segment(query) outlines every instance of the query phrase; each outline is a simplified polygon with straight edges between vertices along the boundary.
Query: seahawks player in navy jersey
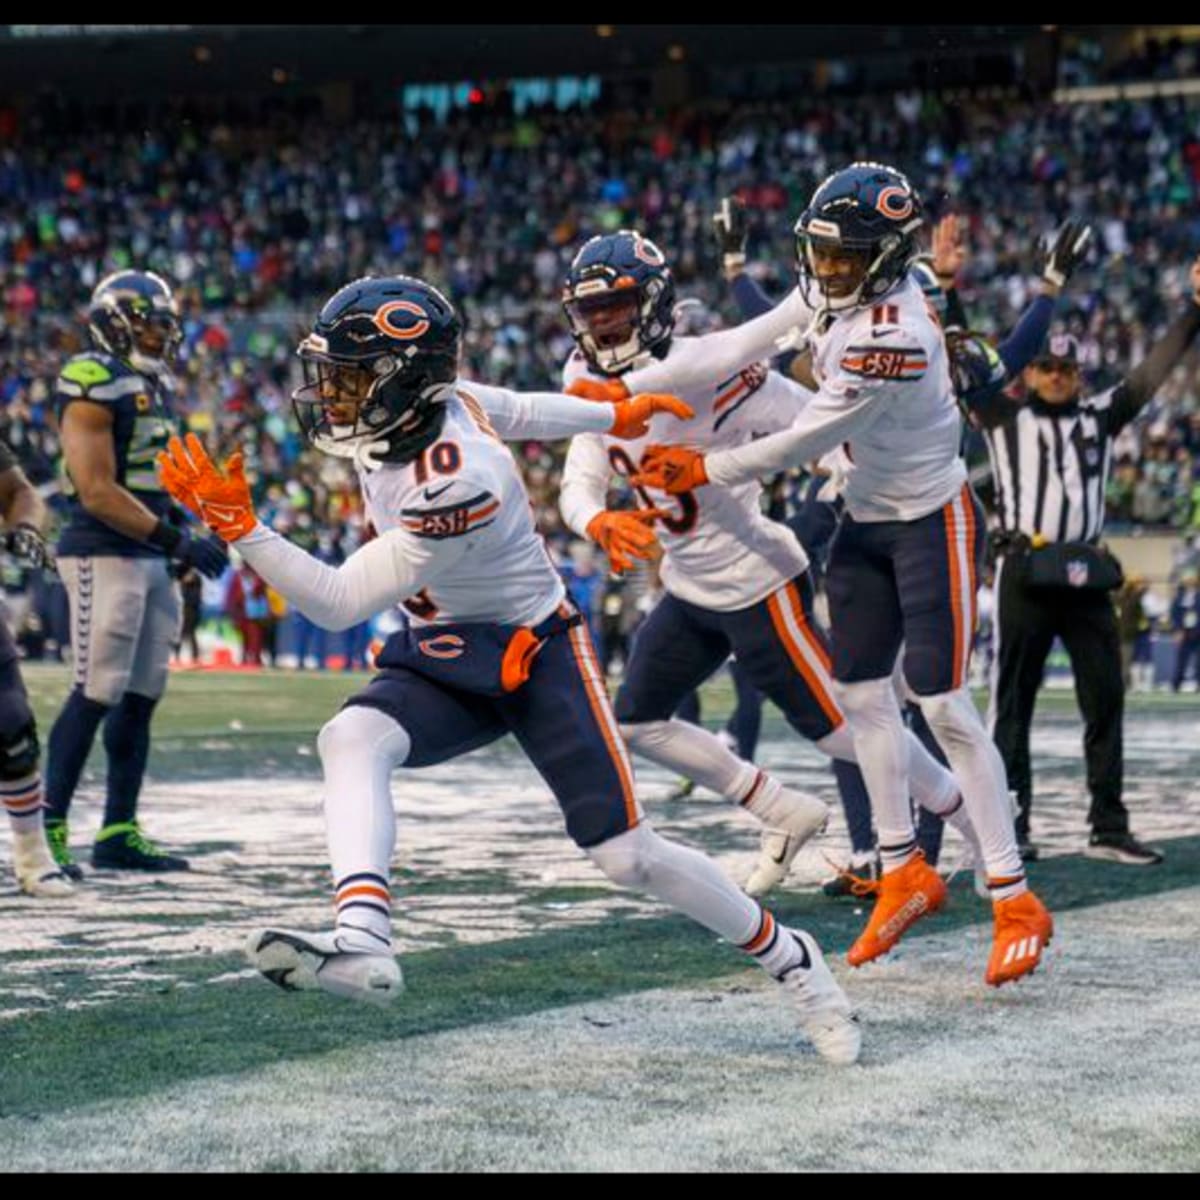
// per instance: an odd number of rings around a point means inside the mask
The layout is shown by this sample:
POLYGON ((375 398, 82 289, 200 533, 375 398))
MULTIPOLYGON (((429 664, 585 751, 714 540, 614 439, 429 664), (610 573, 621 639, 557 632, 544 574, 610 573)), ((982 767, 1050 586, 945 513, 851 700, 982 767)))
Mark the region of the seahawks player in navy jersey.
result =
POLYGON ((175 298, 165 281, 151 272, 120 271, 102 280, 92 295, 88 316, 94 351, 73 356, 63 368, 56 385, 68 516, 58 544, 59 567, 70 598, 74 685, 49 736, 46 778, 47 833, 59 865, 74 879, 83 875, 69 854, 66 818, 79 778, 101 721, 108 765, 105 815, 91 855, 94 867, 158 871, 187 869, 187 860, 162 852, 144 837, 137 822, 137 804, 148 755, 150 719, 165 686, 168 661, 180 630, 181 608, 178 567, 194 567, 211 579, 222 575, 228 555, 218 538, 192 536, 183 526, 180 512, 158 482, 154 460, 177 428, 171 365, 181 334, 175 298))

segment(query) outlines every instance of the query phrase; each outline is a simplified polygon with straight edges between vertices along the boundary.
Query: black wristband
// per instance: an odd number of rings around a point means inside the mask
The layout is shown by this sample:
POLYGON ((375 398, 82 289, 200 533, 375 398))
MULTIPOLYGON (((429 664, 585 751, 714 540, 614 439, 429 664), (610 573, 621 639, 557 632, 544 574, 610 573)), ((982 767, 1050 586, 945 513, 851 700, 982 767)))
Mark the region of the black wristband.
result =
POLYGON ((168 557, 172 556, 184 539, 184 535, 180 529, 159 519, 155 526, 145 540, 149 544, 162 549, 168 557))

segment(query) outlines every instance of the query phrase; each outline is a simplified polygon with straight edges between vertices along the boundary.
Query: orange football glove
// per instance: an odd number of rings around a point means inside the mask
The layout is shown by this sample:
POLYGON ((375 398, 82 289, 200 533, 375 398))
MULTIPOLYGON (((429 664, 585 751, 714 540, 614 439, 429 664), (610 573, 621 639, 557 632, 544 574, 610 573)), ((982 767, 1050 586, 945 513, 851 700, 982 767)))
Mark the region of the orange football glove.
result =
POLYGON ((681 420, 691 419, 695 414, 691 407, 674 395, 654 394, 642 394, 614 404, 614 420, 609 432, 611 436, 622 439, 634 439, 645 436, 648 431, 650 418, 656 413, 667 413, 681 420))
POLYGON ((666 514, 657 509, 641 509, 637 510, 605 511, 597 514, 586 527, 586 533, 598 543, 608 556, 612 570, 620 574, 633 566, 633 559, 650 560, 657 555, 653 552, 660 547, 652 528, 654 521, 666 514))
POLYGON ((618 379, 601 381, 585 378, 581 378, 574 381, 566 390, 566 394, 589 400, 614 404, 629 398, 630 394, 625 385, 618 379))
POLYGON ((199 438, 193 433, 187 433, 186 445, 177 437, 170 438, 167 453, 160 453, 157 458, 164 487, 175 498, 203 520, 208 527, 226 542, 233 542, 249 534, 257 524, 240 450, 226 460, 223 473, 209 458, 199 438))
POLYGON ((632 485, 654 488, 672 494, 680 494, 704 486, 709 482, 705 467, 704 455, 700 451, 678 446, 653 445, 646 448, 638 473, 630 478, 632 485))

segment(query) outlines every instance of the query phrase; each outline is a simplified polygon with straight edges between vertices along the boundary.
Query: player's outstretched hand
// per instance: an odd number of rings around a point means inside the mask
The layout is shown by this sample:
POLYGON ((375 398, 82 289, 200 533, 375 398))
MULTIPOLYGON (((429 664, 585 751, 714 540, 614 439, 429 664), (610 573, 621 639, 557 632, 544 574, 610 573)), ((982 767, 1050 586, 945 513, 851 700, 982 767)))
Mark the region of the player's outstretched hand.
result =
POLYGON ((167 453, 160 453, 157 459, 163 484, 172 497, 190 509, 225 542, 233 542, 250 533, 257 524, 240 450, 225 461, 224 472, 212 462, 199 438, 193 433, 187 433, 186 445, 177 437, 171 437, 167 453))
POLYGON ((600 381, 586 378, 581 378, 572 382, 566 389, 566 394, 576 397, 598 402, 615 404, 628 399, 630 394, 625 385, 618 379, 600 381))
POLYGON ((951 212, 938 221, 932 232, 932 253, 934 270, 940 284, 946 289, 954 286, 966 260, 967 252, 964 234, 965 222, 961 224, 958 216, 951 212))
POLYGON ((652 527, 657 518, 668 515, 657 509, 638 509, 634 510, 610 510, 599 513, 588 523, 587 532, 604 550, 615 573, 622 573, 632 567, 634 559, 650 560, 662 552, 652 527))
POLYGON ((1046 253, 1041 276, 1050 288, 1061 291, 1085 256, 1092 237, 1092 228, 1084 222, 1071 218, 1061 225, 1046 253))
POLYGON ((674 395, 646 393, 614 404, 614 419, 609 431, 611 436, 622 439, 634 439, 642 437, 647 433, 651 417, 657 413, 666 413, 680 420, 686 420, 695 416, 694 409, 674 395))
POLYGON ((636 486, 652 487, 670 494, 680 494, 705 485, 709 482, 705 466, 704 456, 700 451, 678 446, 652 445, 646 448, 637 474, 630 478, 630 482, 636 486))

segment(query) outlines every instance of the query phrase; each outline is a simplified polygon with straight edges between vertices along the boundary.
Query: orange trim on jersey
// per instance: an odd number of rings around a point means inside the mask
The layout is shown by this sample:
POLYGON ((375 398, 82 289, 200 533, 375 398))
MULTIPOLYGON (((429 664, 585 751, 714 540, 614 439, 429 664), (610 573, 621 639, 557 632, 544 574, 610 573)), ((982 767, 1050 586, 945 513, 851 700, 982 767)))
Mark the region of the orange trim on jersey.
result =
POLYGON ((964 637, 964 616, 961 596, 962 582, 958 558, 958 529, 954 507, 956 502, 952 501, 943 509, 946 532, 953 630, 953 659, 952 688, 959 688, 963 681, 962 656, 964 637))
POLYGON ((716 398, 713 410, 715 414, 718 411, 725 405, 742 394, 747 390, 748 385, 739 377, 738 381, 730 388, 716 398))
POLYGON ((501 501, 496 499, 489 505, 482 509, 470 514, 467 519, 467 524, 469 525, 490 515, 500 507, 501 501))
POLYGON ((762 922, 759 932, 750 940, 739 948, 750 954, 756 954, 768 945, 775 932, 775 921, 770 911, 762 909, 762 922))
POLYGON ((632 780, 624 746, 616 732, 616 721, 606 692, 601 692, 598 682, 602 678, 586 626, 578 625, 569 630, 569 638, 595 721, 602 734, 621 783, 629 829, 638 825, 639 818, 632 780))
POLYGON ((807 626, 794 584, 789 583, 768 597, 767 603, 773 626, 792 664, 804 680, 809 690, 835 729, 844 723, 845 717, 822 679, 804 653, 803 645, 796 640, 788 626, 784 608, 785 602, 804 640, 817 654, 817 659, 827 675, 829 670, 828 657, 807 626), (781 601, 781 595, 787 598, 781 601))
POLYGON ((468 391, 460 385, 457 390, 457 394, 462 401, 473 421, 484 434, 498 441, 502 441, 491 423, 478 399, 468 391))

